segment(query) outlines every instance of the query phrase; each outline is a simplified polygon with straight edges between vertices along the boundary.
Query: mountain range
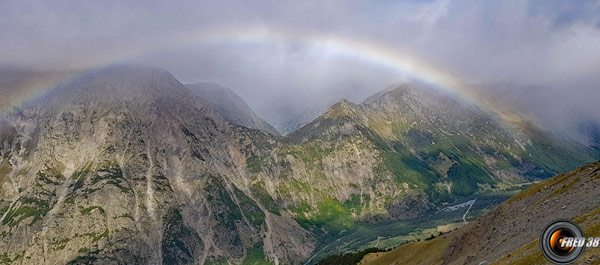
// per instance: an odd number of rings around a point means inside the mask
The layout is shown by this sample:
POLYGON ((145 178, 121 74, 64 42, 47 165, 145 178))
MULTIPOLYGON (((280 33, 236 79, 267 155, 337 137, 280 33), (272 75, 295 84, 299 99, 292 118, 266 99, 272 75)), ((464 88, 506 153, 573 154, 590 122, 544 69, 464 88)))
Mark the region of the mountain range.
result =
MULTIPOLYGON (((365 224, 421 218, 465 197, 484 191, 501 191, 520 184, 547 178, 597 160, 600 152, 593 146, 556 135, 527 120, 503 120, 493 111, 424 85, 402 84, 391 86, 357 105, 342 99, 313 121, 286 136, 281 136, 230 90, 215 84, 184 85, 165 70, 135 65, 117 65, 80 72, 38 97, 4 106, 0 122, 0 258, 4 263, 29 264, 296 264, 309 261, 322 245, 365 224)), ((27 81, 36 74, 23 74, 27 81)))

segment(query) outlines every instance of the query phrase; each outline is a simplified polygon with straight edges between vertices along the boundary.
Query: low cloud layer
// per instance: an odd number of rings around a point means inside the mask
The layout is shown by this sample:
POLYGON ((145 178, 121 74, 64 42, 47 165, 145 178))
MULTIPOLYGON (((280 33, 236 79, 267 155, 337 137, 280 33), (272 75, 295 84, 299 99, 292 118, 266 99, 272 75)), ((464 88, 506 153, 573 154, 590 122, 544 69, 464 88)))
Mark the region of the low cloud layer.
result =
POLYGON ((64 1, 5 1, 0 10, 0 63, 52 69, 79 68, 122 62, 133 62, 149 64, 167 69, 184 82, 213 81, 230 87, 243 97, 260 115, 277 124, 289 118, 318 110, 342 97, 357 102, 392 83, 412 77, 363 58, 328 53, 309 41, 297 41, 298 37, 314 34, 331 37, 346 36, 395 48, 460 79, 465 83, 482 85, 485 89, 496 89, 496 95, 506 97, 537 114, 551 128, 573 128, 583 121, 600 122, 600 1, 574 1, 546 0, 514 1, 442 0, 380 1, 372 3, 361 1, 64 1), (202 33, 225 27, 239 27, 240 33, 249 26, 283 30, 291 38, 257 40, 233 39, 228 41, 202 42, 202 33))

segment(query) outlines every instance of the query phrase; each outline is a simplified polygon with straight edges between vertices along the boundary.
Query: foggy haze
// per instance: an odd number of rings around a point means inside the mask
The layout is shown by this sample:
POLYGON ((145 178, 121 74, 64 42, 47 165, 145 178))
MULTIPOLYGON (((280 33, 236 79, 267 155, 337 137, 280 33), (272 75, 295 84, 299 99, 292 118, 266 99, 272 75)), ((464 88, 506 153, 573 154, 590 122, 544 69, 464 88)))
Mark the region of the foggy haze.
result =
POLYGON ((84 68, 124 62, 147 64, 167 69, 184 83, 203 82, 217 82, 234 90, 260 115, 279 129, 289 120, 320 111, 342 97, 356 103, 391 84, 415 78, 409 74, 362 58, 332 53, 310 39, 311 34, 333 38, 344 36, 394 48, 459 79, 465 84, 471 84, 537 115, 541 122, 558 131, 572 133, 582 124, 600 124, 600 1, 488 1, 470 0, 458 1, 442 0, 380 1, 369 3, 364 1, 239 1, 3 1, 0 10, 0 63, 4 64, 56 70, 84 68), (201 41, 203 32, 218 31, 222 28, 237 29, 242 32, 251 27, 282 32, 282 39, 201 41), (306 32, 298 37, 297 32, 306 32))

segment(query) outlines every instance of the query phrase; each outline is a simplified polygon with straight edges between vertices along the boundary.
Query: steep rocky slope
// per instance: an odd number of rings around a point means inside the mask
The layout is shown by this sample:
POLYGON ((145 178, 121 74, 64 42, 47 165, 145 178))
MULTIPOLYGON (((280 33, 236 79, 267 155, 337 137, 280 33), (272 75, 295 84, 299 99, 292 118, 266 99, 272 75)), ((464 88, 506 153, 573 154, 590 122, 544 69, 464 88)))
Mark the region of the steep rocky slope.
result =
POLYGON ((250 190, 245 163, 245 152, 254 148, 249 138, 254 136, 267 142, 273 141, 264 133, 232 126, 214 112, 205 101, 193 95, 169 74, 163 71, 132 66, 118 66, 87 73, 59 87, 44 97, 14 110, 2 121, 0 158, 1 204, 0 248, 3 261, 18 264, 180 264, 191 263, 202 264, 212 261, 224 263, 240 263, 252 252, 278 263, 292 264, 304 259, 312 250, 314 239, 291 218, 270 213, 250 190))
MULTIPOLYGON (((369 254, 358 264, 499 264, 549 264, 542 254, 539 247, 539 238, 544 227, 553 220, 560 219, 572 220, 581 226, 586 236, 598 236, 600 232, 600 188, 600 162, 596 162, 565 174, 561 174, 532 186, 466 226, 455 231, 429 241, 409 243, 387 253, 369 254)), ((576 264, 598 264, 600 260, 600 249, 588 248, 576 264)))
POLYGON ((191 91, 215 105, 212 107, 231 123, 243 126, 250 128, 262 130, 270 133, 274 135, 280 135, 275 128, 274 128, 253 112, 253 111, 242 98, 241 98, 230 89, 215 83, 195 83, 186 85, 191 91))

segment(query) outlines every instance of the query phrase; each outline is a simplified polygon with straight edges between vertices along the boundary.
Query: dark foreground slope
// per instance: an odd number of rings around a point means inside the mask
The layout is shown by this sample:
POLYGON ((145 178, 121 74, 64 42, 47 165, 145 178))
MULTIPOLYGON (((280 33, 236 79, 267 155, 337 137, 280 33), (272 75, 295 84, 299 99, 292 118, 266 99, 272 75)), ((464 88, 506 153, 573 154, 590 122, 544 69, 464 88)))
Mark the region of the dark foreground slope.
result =
MULTIPOLYGON (((405 244, 389 252, 368 255, 358 264, 499 264, 549 264, 542 254, 539 247, 539 238, 542 230, 547 224, 556 219, 566 219, 573 220, 582 227, 586 236, 600 236, 600 161, 565 174, 561 174, 539 183, 522 192, 466 226, 450 233, 428 241, 405 244)), ((587 248, 576 264, 600 264, 600 249, 587 248)))

